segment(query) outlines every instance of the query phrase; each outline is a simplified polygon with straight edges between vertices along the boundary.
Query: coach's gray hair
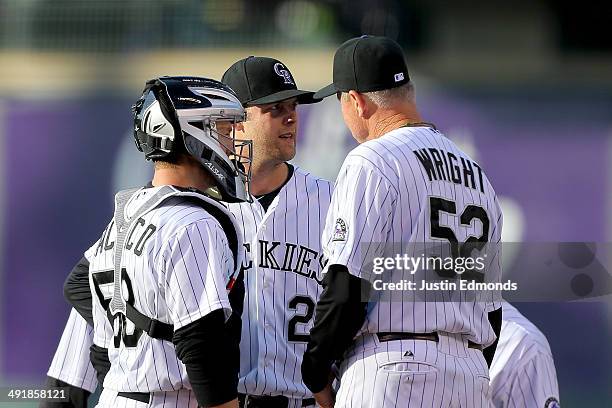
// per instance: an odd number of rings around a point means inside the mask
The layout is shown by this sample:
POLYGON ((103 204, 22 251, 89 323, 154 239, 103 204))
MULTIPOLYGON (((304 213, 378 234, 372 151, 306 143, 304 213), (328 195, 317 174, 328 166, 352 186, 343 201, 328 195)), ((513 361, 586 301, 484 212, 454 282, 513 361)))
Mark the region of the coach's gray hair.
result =
POLYGON ((401 86, 383 90, 364 93, 370 100, 373 103, 380 108, 386 109, 391 107, 398 102, 408 100, 414 102, 415 100, 415 90, 412 82, 409 82, 401 86))

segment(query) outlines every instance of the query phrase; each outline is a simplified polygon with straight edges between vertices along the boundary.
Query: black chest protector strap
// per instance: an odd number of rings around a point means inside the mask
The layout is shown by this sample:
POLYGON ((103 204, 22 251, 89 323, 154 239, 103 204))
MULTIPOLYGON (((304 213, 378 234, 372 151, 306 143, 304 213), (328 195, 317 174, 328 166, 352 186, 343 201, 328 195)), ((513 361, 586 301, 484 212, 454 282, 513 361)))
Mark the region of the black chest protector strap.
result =
POLYGON ((230 290, 236 280, 242 280, 240 250, 241 245, 238 233, 235 225, 227 211, 223 207, 195 190, 178 188, 173 186, 164 186, 138 209, 135 214, 127 218, 125 212, 126 203, 140 190, 128 190, 118 193, 116 197, 115 223, 117 230, 117 243, 122 245, 115 245, 115 281, 113 298, 106 309, 109 320, 113 323, 113 316, 117 313, 122 313, 139 329, 143 330, 152 338, 164 340, 171 342, 174 332, 173 325, 146 316, 140 312, 132 305, 124 300, 121 294, 121 256, 124 248, 125 238, 136 223, 132 222, 153 209, 158 207, 166 200, 173 197, 182 197, 188 200, 195 206, 199 206, 205 210, 219 222, 226 236, 233 258, 235 267, 232 275, 228 282, 227 289, 230 290))

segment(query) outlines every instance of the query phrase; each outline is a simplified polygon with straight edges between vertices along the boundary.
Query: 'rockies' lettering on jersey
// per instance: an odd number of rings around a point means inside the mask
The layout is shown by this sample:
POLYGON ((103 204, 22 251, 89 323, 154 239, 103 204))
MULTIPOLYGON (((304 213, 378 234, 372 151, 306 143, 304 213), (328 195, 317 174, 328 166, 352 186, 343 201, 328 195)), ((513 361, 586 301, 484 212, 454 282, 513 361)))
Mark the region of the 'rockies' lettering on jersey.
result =
MULTIPOLYGON (((146 221, 141 216, 135 223, 135 225, 130 232, 126 240, 125 250, 132 250, 137 256, 141 256, 144 247, 146 243, 153 235, 157 229, 157 228, 154 224, 150 223, 144 228, 146 221), (134 236, 138 237, 137 240, 134 236)), ((111 232, 114 226, 114 219, 105 230, 96 247, 94 255, 95 256, 99 255, 102 251, 111 251, 114 247, 114 241, 111 236, 111 232)))
POLYGON ((266 209, 256 200, 252 203, 237 203, 227 205, 244 232, 245 257, 243 263, 246 293, 242 318, 241 355, 239 392, 254 395, 279 395, 300 399, 313 397, 303 383, 300 368, 313 320, 315 304, 321 292, 320 275, 327 258, 323 258, 320 239, 331 197, 332 186, 330 182, 318 178, 296 167, 293 174, 266 209))
POLYGON ((413 152, 419 160, 427 174, 429 181, 440 180, 452 182, 456 184, 462 184, 466 187, 480 190, 483 194, 485 190, 485 185, 483 181, 483 172, 480 166, 471 160, 446 151, 442 149, 430 148, 424 148, 413 150, 413 152), (476 182, 474 168, 477 169, 478 177, 478 185, 476 182), (459 160, 461 164, 459 168, 459 160))
MULTIPOLYGON (((258 266, 261 268, 267 268, 278 271, 291 272, 313 279, 320 283, 318 275, 320 270, 324 268, 326 264, 326 260, 322 252, 298 243, 264 240, 258 240, 259 250, 259 261, 258 266)), ((244 244, 247 255, 243 264, 243 268, 245 271, 252 268, 252 260, 250 254, 250 243, 244 244)))

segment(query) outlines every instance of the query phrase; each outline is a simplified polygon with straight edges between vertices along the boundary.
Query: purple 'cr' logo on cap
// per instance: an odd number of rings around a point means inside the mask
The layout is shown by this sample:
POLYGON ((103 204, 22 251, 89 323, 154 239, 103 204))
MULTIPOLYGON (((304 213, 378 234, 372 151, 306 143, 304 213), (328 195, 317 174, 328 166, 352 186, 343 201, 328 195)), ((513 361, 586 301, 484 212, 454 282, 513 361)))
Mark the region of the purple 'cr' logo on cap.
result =
POLYGON ((274 69, 275 73, 283 78, 285 84, 294 85, 295 85, 292 78, 290 73, 282 63, 275 63, 274 65, 274 69))

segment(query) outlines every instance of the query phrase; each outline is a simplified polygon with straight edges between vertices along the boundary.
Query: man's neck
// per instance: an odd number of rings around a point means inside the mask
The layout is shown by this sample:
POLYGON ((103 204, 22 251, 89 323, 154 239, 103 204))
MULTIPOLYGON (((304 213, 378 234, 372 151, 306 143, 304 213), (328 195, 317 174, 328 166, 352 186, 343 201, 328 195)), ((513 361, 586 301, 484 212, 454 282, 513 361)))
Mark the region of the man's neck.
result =
POLYGON ((170 185, 187 188, 195 188, 201 191, 205 191, 214 184, 214 181, 210 175, 202 168, 188 168, 188 166, 177 165, 170 167, 156 168, 153 176, 152 185, 155 187, 166 185, 170 185))
POLYGON ((366 140, 372 140, 380 137, 387 133, 411 123, 417 123, 422 122, 422 118, 413 105, 409 105, 400 110, 389 110, 378 112, 371 118, 370 123, 372 123, 372 127, 368 133, 369 135, 366 140))
POLYGON ((271 192, 281 187, 286 180, 288 176, 289 169, 287 164, 284 161, 279 163, 255 163, 252 165, 251 182, 251 194, 257 196, 263 195, 271 192))

